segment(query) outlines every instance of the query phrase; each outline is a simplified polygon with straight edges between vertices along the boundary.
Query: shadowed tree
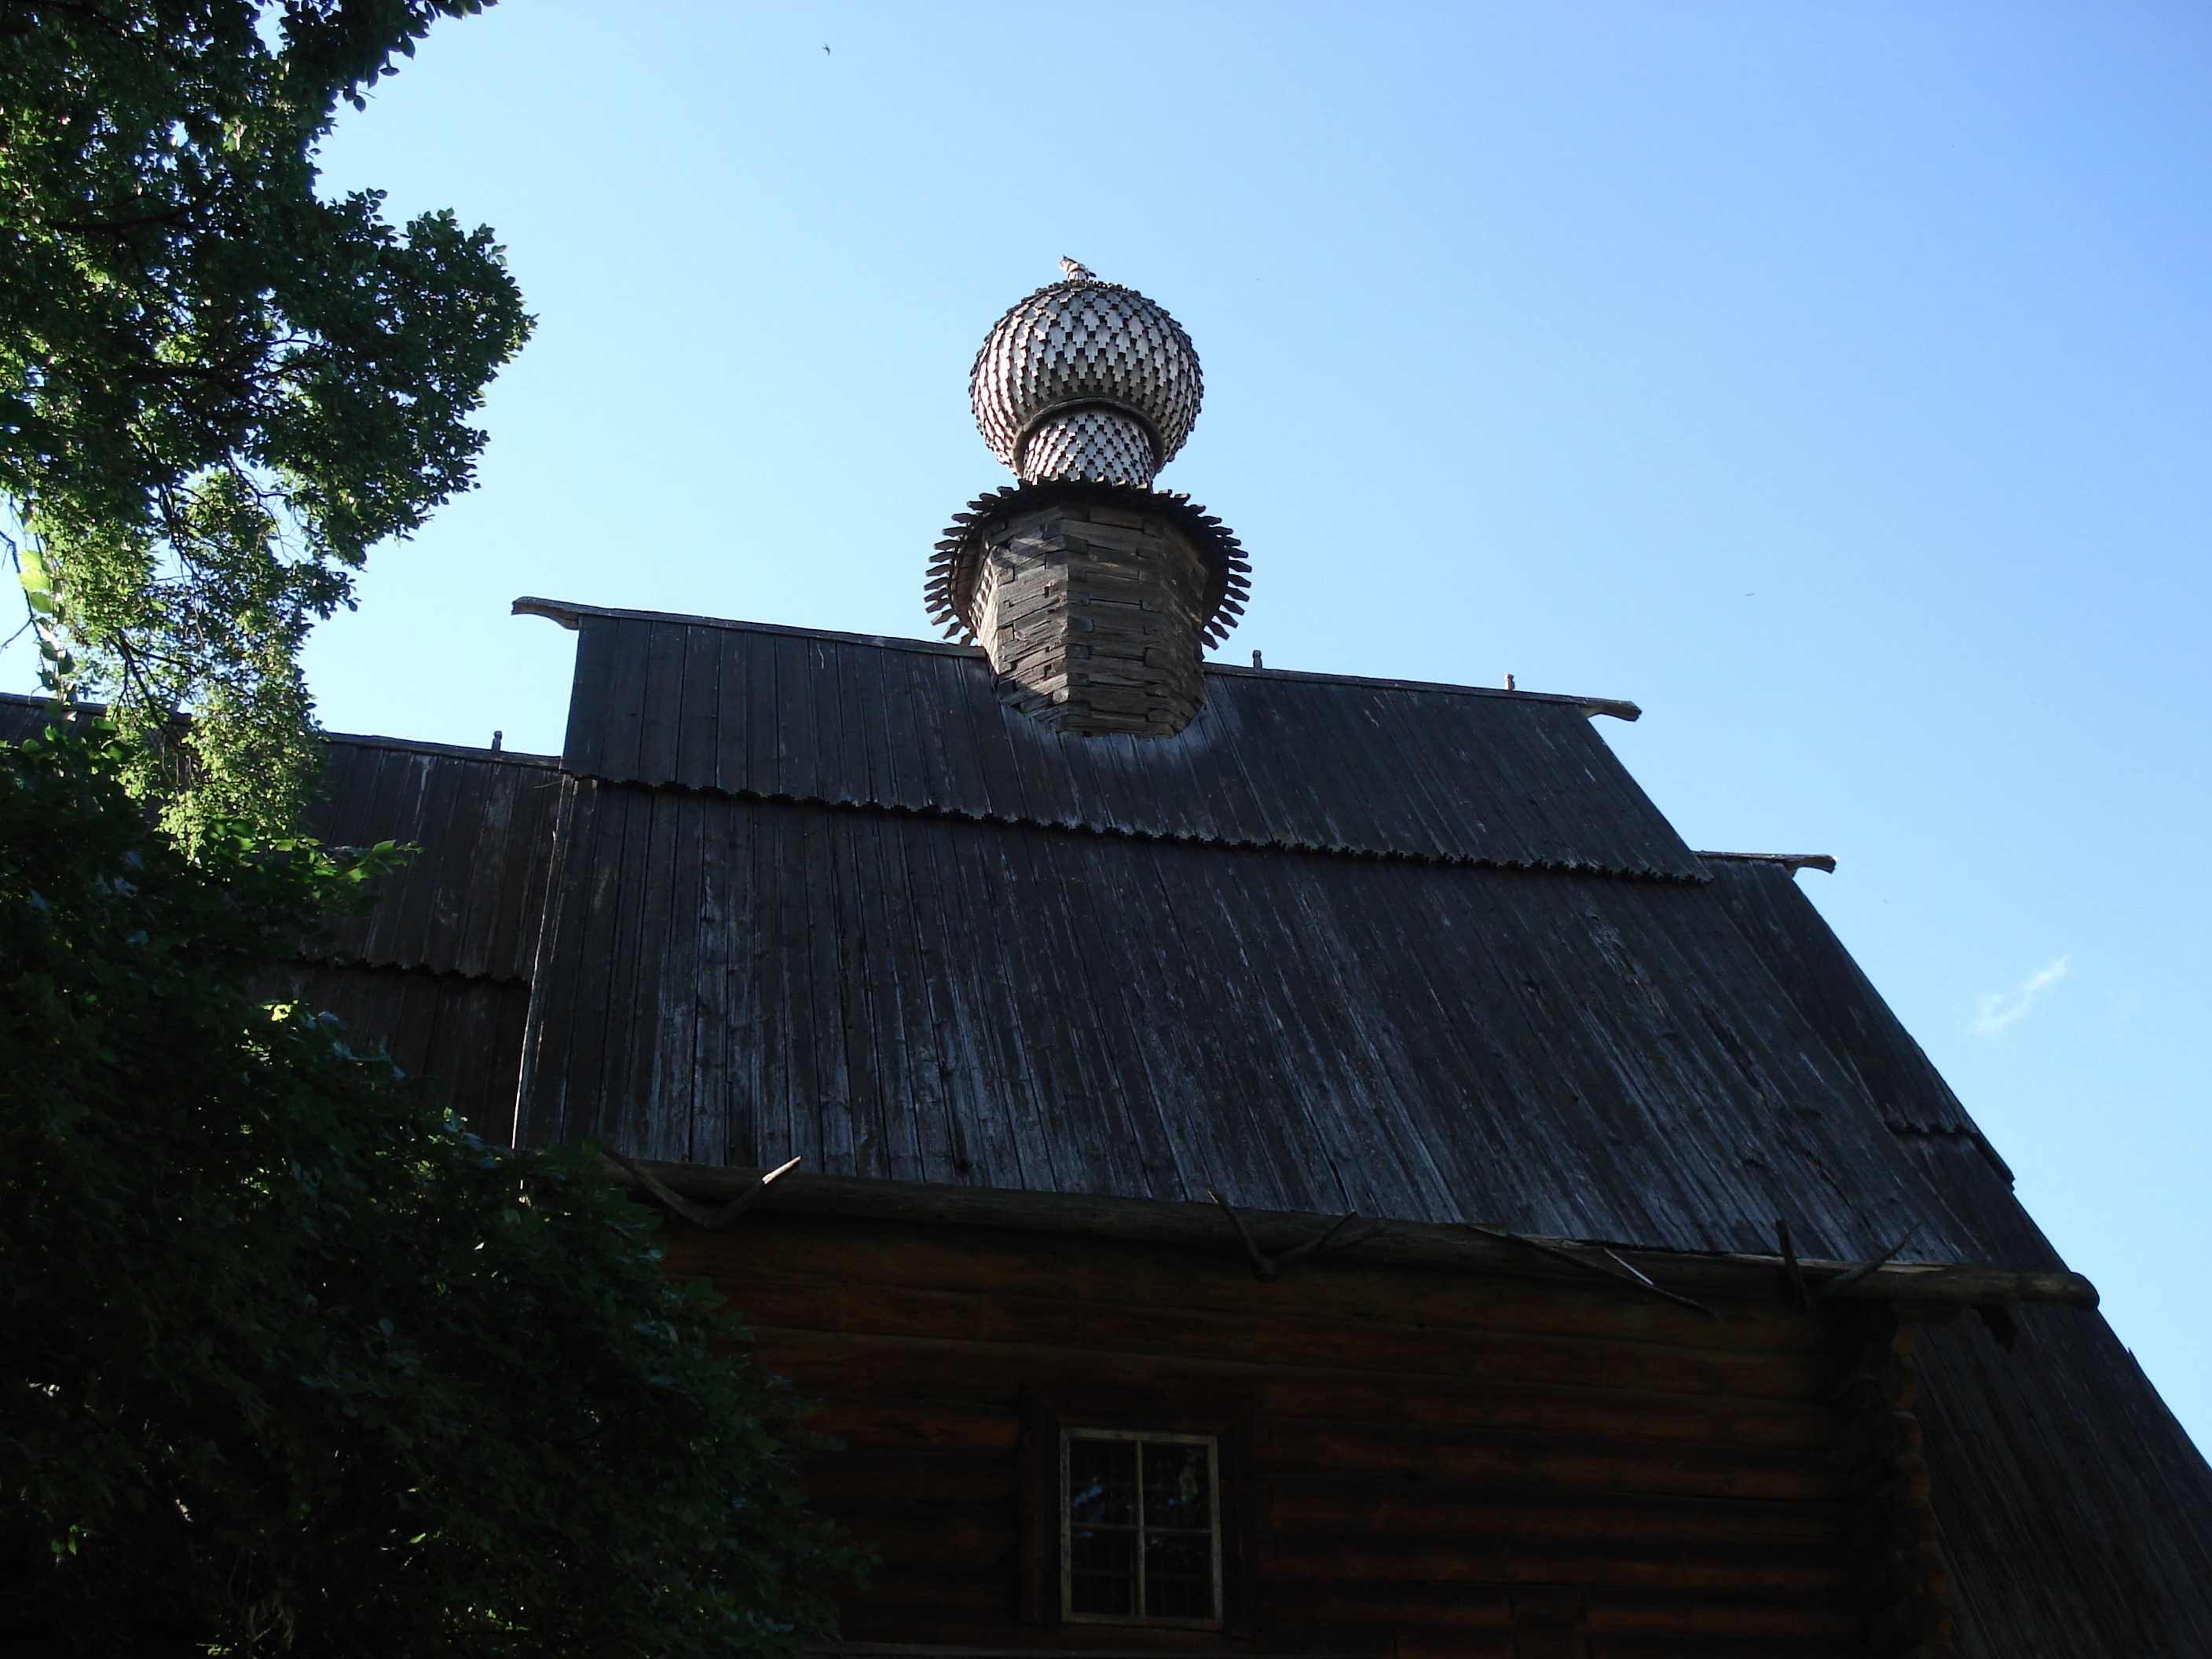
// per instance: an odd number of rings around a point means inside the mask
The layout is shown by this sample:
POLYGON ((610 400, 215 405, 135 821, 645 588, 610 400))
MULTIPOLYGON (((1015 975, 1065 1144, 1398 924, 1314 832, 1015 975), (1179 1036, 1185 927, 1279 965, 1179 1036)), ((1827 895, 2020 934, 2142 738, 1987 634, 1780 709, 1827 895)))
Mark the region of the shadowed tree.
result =
POLYGON ((0 744, 0 1650, 11 1655, 252 1655, 665 1659, 799 1652, 798 1636, 827 1630, 827 1591, 849 1580, 858 1559, 831 1529, 804 1519, 791 1395, 749 1364, 743 1334, 702 1286, 672 1284, 651 1242, 652 1212, 623 1199, 588 1151, 517 1153, 477 1142, 380 1060, 349 1051, 334 1020, 256 994, 327 915, 356 909, 393 849, 333 855, 307 843, 270 848, 210 819, 189 858, 118 782, 128 745, 64 726, 20 748, 0 744))
POLYGON ((106 696, 125 732, 157 735, 179 710, 196 717, 131 763, 133 787, 163 799, 173 826, 186 833, 210 811, 277 834, 295 826, 320 767, 298 654, 312 626, 349 601, 353 574, 374 544, 419 528, 432 508, 468 487, 484 434, 469 423, 487 382, 526 339, 531 322, 489 229, 465 230, 448 211, 391 226, 374 191, 320 198, 314 157, 343 99, 356 106, 439 17, 477 12, 482 0, 81 0, 0 4, 0 476, 52 682, 81 696, 106 696))

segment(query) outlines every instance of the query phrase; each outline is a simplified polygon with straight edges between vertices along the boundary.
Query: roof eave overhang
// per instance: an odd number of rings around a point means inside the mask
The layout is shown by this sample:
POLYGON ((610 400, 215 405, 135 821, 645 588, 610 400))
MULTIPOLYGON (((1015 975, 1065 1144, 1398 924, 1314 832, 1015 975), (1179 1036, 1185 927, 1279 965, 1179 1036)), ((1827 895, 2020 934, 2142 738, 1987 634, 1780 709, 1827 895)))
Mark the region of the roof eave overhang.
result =
MULTIPOLYGON (((1089 1194, 1044 1194, 929 1183, 793 1173, 763 1188, 749 1213, 811 1215, 971 1226, 1242 1251, 1233 1224, 1215 1205, 1089 1194)), ((1593 1273, 1607 1273, 1595 1242, 1535 1237, 1446 1224, 1390 1220, 1382 1233, 1355 1246, 1359 1263, 1587 1279, 1574 1266, 1546 1251, 1566 1252, 1593 1273)), ((1905 1262, 1885 1264, 1837 1288, 1838 1298, 1957 1308, 2041 1304, 2094 1310, 2100 1297, 2090 1280, 2071 1272, 2020 1269, 1985 1264, 1905 1262)), ((1779 1256, 1672 1251, 1605 1241, 1602 1248, 1666 1291, 1685 1295, 1780 1297, 1784 1265, 1779 1256)), ((635 1167, 688 1199, 724 1204, 757 1187, 764 1170, 637 1159, 635 1167)), ((1261 1249, 1277 1252, 1304 1243, 1339 1219, 1334 1216, 1240 1209, 1237 1213, 1261 1249)), ((1808 1260, 1798 1266, 1813 1287, 1864 1267, 1862 1263, 1808 1260)), ((627 1171, 612 1171, 621 1185, 639 1184, 627 1171)))

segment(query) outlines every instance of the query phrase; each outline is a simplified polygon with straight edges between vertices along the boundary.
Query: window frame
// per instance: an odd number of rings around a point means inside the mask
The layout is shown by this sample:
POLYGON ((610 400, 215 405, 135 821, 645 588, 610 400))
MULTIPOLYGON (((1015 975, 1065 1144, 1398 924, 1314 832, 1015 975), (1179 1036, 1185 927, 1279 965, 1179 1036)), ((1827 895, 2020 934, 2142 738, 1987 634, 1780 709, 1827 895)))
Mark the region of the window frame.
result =
MULTIPOLYGON (((1224 1584, 1220 1438, 1215 1434, 1156 1429, 1114 1428, 1083 1424, 1061 1425, 1058 1431, 1059 1618, 1063 1623, 1215 1631, 1224 1628, 1224 1584), (1144 1522, 1142 1451, 1138 1453, 1137 1519, 1134 1527, 1137 1613, 1120 1614, 1076 1612, 1073 1604, 1073 1539, 1078 1528, 1073 1514, 1070 1444, 1079 1439, 1129 1442, 1136 1444, 1200 1445, 1206 1447, 1208 1485, 1208 1561, 1212 1613, 1201 1619, 1172 1617, 1146 1613, 1145 1542, 1151 1531, 1144 1522)), ((1195 1528, 1164 1529, 1188 1534, 1195 1528)))
POLYGON ((1021 1623, 1035 1626, 1101 1628, 1101 1620, 1085 1614, 1068 1619, 1062 1569, 1065 1504, 1061 1434, 1064 1430, 1124 1431, 1139 1437, 1203 1437, 1214 1440, 1214 1527, 1218 1547, 1216 1618, 1199 1624, 1110 1615, 1104 1622, 1124 1628, 1214 1629, 1231 1638, 1255 1636, 1250 1594, 1255 1518, 1266 1506, 1250 1476, 1254 1401, 1250 1393, 1105 1384, 1085 1380, 1025 1382, 1019 1389, 1020 1432, 1017 1612, 1021 1623))

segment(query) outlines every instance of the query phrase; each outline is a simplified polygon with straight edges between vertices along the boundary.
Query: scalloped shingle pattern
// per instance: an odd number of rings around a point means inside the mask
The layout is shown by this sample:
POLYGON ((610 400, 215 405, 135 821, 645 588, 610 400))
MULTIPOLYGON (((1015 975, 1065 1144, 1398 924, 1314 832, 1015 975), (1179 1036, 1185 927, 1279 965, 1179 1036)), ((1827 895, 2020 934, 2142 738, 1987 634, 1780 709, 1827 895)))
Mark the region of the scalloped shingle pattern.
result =
POLYGON ((1150 422, 1160 447, 1132 477, 1145 482, 1181 449, 1199 412, 1203 389, 1197 356, 1187 334, 1163 308, 1132 289, 1079 277, 1042 288, 1016 304, 995 324, 979 351, 971 373, 971 399, 979 431, 999 459, 1028 482, 1039 476, 1017 451, 1026 426, 1044 410, 1062 404, 1095 398, 1132 409, 1150 422))
POLYGON ((1148 483, 1155 469, 1151 440, 1136 421, 1111 410, 1095 407, 1079 410, 1042 422, 1030 437, 1024 456, 1023 477, 1029 482, 1083 480, 1148 483))

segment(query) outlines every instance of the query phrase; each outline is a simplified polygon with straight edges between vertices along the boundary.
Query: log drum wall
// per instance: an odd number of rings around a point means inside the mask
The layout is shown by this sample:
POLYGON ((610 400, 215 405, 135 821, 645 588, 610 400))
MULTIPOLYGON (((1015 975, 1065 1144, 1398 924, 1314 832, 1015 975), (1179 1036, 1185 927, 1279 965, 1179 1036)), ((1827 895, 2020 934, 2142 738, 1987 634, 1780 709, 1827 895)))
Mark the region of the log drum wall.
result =
POLYGON ((1208 576, 1202 556, 1164 515, 1105 504, 1068 500, 1018 514, 991 538, 976 591, 975 628, 1008 701, 1051 729, 1078 733, 1170 737, 1190 723, 1204 699, 1200 647, 1208 614, 1208 576))
POLYGON ((845 1608, 845 1640, 994 1649, 1556 1659, 1815 1659, 1948 1652, 1941 1582, 1911 1415, 1910 1329, 1877 1304, 1796 1316, 1773 1300, 1718 1303, 1722 1321, 1593 1281, 1360 1267, 1356 1249, 1259 1284, 1231 1251, 850 1218, 758 1214, 718 1235, 671 1220, 669 1270, 714 1279, 752 1328, 761 1363, 820 1404, 809 1423, 847 1447, 809 1463, 814 1505, 882 1551, 873 1592, 845 1608), (1024 1411, 1040 1397, 1094 1402, 1095 1426, 1161 1427, 1162 1402, 1246 1402, 1239 1446, 1224 1449, 1229 1628, 1219 1632, 1056 1624, 1024 1589, 1043 1529, 1024 1547, 1024 1411))

